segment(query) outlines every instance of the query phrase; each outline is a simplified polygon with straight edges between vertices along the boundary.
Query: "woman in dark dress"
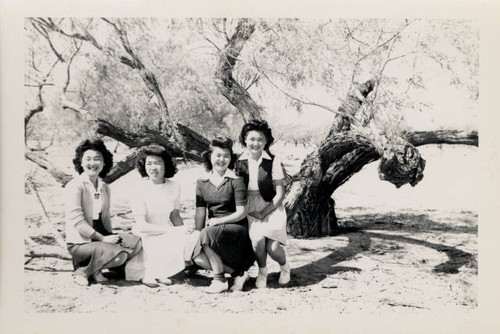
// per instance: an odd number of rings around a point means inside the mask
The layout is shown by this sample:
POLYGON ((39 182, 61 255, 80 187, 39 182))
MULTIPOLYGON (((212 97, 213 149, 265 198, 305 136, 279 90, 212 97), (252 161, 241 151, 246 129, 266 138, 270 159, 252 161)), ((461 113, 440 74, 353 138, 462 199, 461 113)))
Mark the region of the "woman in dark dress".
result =
POLYGON ((234 291, 240 291, 248 277, 247 270, 253 265, 255 258, 248 232, 248 223, 246 218, 246 189, 242 179, 236 176, 232 170, 236 157, 232 150, 233 143, 230 138, 220 137, 211 142, 209 149, 203 153, 203 157, 207 172, 203 177, 197 180, 196 189, 196 206, 195 221, 196 229, 201 230, 199 242, 193 254, 193 261, 200 266, 213 272, 213 281, 206 291, 210 293, 219 293, 228 290, 228 282, 223 274, 230 273, 234 279, 234 283, 230 289, 234 291), (208 220, 205 219, 208 211, 208 220))

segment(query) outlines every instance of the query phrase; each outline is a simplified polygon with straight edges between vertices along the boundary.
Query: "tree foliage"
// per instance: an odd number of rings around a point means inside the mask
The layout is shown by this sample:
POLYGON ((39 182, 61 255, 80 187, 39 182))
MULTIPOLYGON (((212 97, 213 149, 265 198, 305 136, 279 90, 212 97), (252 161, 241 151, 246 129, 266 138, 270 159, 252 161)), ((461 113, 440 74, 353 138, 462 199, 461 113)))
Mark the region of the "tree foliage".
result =
MULTIPOLYGON (((249 91, 255 101, 264 107, 267 119, 276 120, 276 131, 286 133, 289 124, 277 121, 285 115, 292 122, 301 123, 310 109, 324 110, 323 119, 331 119, 352 86, 372 78, 377 80, 376 90, 362 108, 361 121, 392 139, 410 127, 405 121, 405 112, 417 110, 430 112, 435 95, 425 89, 437 76, 468 96, 472 106, 478 99, 478 31, 471 21, 431 20, 320 20, 268 19, 256 21, 256 28, 237 61, 233 73, 236 81, 249 91)), ((26 20, 26 83, 33 86, 27 88, 27 111, 36 99, 38 84, 49 74, 44 91, 50 112, 37 114, 36 126, 31 125, 30 135, 47 136, 51 131, 42 130, 48 128, 71 135, 82 130, 81 122, 72 127, 78 116, 60 109, 56 93, 66 82, 67 65, 72 54, 80 47, 71 65, 71 76, 66 95, 94 115, 131 131, 159 128, 161 116, 157 101, 141 80, 137 70, 132 70, 118 59, 126 53, 112 25, 102 19, 48 19, 32 18, 26 20)), ((219 133, 234 134, 242 123, 238 110, 219 94, 214 80, 215 68, 221 51, 237 27, 238 19, 119 19, 132 48, 147 69, 154 73, 168 106, 172 119, 190 127, 206 137, 219 133)), ((312 133, 322 127, 317 124, 312 133)))

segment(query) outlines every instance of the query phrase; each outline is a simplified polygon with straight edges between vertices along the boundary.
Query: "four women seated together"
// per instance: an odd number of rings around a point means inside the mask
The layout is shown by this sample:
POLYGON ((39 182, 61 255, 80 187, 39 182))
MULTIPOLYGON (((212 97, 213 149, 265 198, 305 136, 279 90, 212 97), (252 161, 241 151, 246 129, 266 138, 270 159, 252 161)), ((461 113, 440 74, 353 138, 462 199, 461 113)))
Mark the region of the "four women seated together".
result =
POLYGON ((233 153, 233 141, 225 137, 219 137, 211 141, 209 148, 201 155, 207 172, 196 181, 196 189, 194 226, 184 225, 179 211, 181 187, 171 179, 177 171, 174 161, 168 152, 160 145, 151 145, 141 149, 136 160, 136 168, 143 178, 134 191, 131 206, 134 219, 131 233, 113 233, 110 218, 110 189, 102 180, 113 166, 112 155, 100 139, 83 141, 77 148, 73 163, 80 176, 72 180, 66 187, 66 241, 73 260, 75 282, 81 285, 107 282, 101 270, 121 271, 127 279, 140 280, 148 287, 157 287, 161 284, 169 285, 173 283, 171 278, 186 268, 201 268, 211 271, 213 279, 205 292, 218 293, 228 290, 241 291, 249 278, 248 270, 256 262, 258 266, 258 274, 255 283, 256 288, 265 288, 267 284, 267 255, 280 265, 279 284, 284 285, 290 282, 290 267, 287 262, 284 247, 286 243, 286 214, 283 204, 284 194, 284 177, 281 162, 270 153, 269 146, 275 141, 267 122, 260 120, 252 120, 243 126, 239 139, 245 150, 238 156, 233 153), (226 274, 230 275, 232 283, 230 287, 226 274), (129 267, 142 268, 134 271, 129 267))

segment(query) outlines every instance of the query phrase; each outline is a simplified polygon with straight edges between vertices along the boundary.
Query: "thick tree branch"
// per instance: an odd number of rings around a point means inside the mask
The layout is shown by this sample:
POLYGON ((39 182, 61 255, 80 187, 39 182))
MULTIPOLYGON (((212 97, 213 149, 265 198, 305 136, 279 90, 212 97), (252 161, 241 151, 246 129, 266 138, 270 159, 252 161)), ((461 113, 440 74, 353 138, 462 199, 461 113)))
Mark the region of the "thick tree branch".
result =
POLYGON ((31 151, 25 151, 25 157, 50 173, 54 178, 57 182, 64 186, 74 177, 64 172, 42 156, 31 151))
POLYGON ((479 140, 477 131, 446 130, 438 130, 434 131, 421 131, 413 132, 407 135, 406 136, 407 140, 414 146, 419 146, 431 144, 460 144, 465 145, 478 146, 478 140, 479 140))
POLYGON ((135 168, 135 163, 137 156, 138 152, 135 151, 128 155, 120 161, 114 164, 108 175, 102 179, 108 184, 110 184, 131 171, 135 168))
POLYGON ((42 112, 44 109, 44 104, 41 104, 37 107, 32 109, 31 108, 29 112, 25 117, 25 130, 27 126, 32 117, 37 113, 42 112))
POLYGON ((356 115, 369 94, 374 90, 376 83, 376 79, 371 79, 364 83, 355 85, 348 94, 346 98, 338 109, 338 112, 333 125, 330 130, 329 136, 340 131, 347 131, 351 129, 351 125, 357 126, 359 128, 360 123, 356 117, 356 115), (351 117, 347 117, 348 114, 351 117))
POLYGON ((238 24, 234 33, 229 40, 221 54, 218 63, 215 75, 215 81, 219 91, 244 117, 245 122, 249 119, 254 118, 261 119, 263 110, 251 97, 245 88, 238 83, 233 76, 233 71, 238 58, 243 48, 255 30, 255 23, 247 19, 241 19, 238 24))
POLYGON ((87 120, 96 126, 96 132, 101 135, 110 137, 130 147, 136 148, 155 143, 159 144, 165 147, 173 157, 184 157, 196 161, 201 161, 200 155, 208 146, 208 142, 206 139, 187 127, 177 123, 178 130, 183 139, 188 144, 183 149, 170 139, 160 132, 146 128, 142 131, 136 132, 132 132, 117 126, 103 119, 93 117, 89 111, 82 108, 76 104, 64 98, 61 99, 63 108, 72 110, 84 116, 87 120))

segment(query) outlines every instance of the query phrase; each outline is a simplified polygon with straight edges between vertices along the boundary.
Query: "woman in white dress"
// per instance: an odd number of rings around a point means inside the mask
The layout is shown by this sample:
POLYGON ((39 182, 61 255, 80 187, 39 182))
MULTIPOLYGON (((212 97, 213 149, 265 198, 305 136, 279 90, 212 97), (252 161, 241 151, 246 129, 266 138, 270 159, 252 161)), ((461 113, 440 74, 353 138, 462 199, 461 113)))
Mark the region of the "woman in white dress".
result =
POLYGON ((169 285, 173 284, 170 278, 185 268, 185 261, 190 261, 198 231, 193 233, 194 227, 187 227, 183 225, 183 221, 179 213, 180 203, 180 187, 176 182, 170 179, 177 171, 176 167, 169 153, 162 147, 158 145, 150 145, 141 150, 136 161, 136 168, 143 177, 131 201, 135 222, 131 232, 140 236, 142 240, 144 253, 144 272, 142 276, 142 283, 150 288, 159 287, 158 283, 169 285))

